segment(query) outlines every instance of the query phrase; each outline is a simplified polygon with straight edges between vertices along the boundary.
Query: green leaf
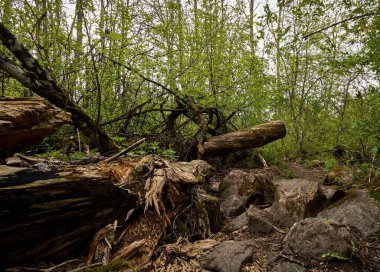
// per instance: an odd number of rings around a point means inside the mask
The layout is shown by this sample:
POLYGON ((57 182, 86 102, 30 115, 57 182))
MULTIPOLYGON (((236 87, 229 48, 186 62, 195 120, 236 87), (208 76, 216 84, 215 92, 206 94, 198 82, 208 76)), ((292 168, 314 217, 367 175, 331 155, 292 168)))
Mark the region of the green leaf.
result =
POLYGON ((109 34, 109 38, 112 40, 116 40, 123 39, 123 35, 120 34, 115 32, 113 32, 109 34))

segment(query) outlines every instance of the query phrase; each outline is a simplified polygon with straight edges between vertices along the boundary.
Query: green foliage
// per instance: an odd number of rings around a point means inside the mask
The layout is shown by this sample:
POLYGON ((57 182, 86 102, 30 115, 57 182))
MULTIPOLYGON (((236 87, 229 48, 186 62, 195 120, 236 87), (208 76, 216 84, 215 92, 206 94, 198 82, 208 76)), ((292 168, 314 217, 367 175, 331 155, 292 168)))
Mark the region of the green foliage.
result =
POLYGON ((377 202, 380 204, 380 192, 378 192, 372 191, 374 192, 370 192, 370 196, 377 202))
MULTIPOLYGON (((173 160, 177 157, 176 152, 168 147, 171 141, 191 141, 199 129, 190 113, 177 119, 175 125, 178 130, 174 140, 166 138, 166 123, 171 109, 175 108, 180 98, 192 97, 198 106, 220 110, 219 117, 226 117, 235 112, 227 127, 227 131, 245 128, 274 119, 284 119, 287 125, 287 138, 263 148, 263 156, 270 165, 281 165, 283 157, 313 158, 339 144, 343 144, 351 150, 369 154, 377 148, 380 131, 380 91, 379 84, 380 16, 368 17, 335 26, 319 32, 305 39, 305 35, 324 28, 340 20, 378 10, 377 1, 309 1, 278 1, 275 8, 264 1, 255 2, 264 12, 251 17, 246 15, 250 1, 234 0, 229 5, 222 1, 139 1, 129 6, 126 1, 118 1, 104 8, 89 1, 51 1, 43 8, 40 1, 29 2, 2 0, 0 4, 0 18, 32 52, 50 74, 88 114, 100 123, 120 117, 124 117, 103 127, 116 137, 112 138, 121 147, 126 147, 131 140, 141 137, 163 135, 159 143, 153 142, 129 153, 130 157, 157 154, 173 160), (75 9, 75 21, 67 4, 83 5, 82 9, 75 9), (151 78, 172 91, 152 83, 146 78, 151 78)), ((13 79, 5 78, 0 84, 6 96, 30 96, 29 92, 13 79)), ((56 157, 65 156, 56 150, 62 149, 67 141, 61 139, 48 142, 37 152, 56 157)), ((322 156, 330 170, 336 163, 330 156, 322 156)), ((210 121, 210 127, 216 126, 216 115, 210 121)), ((73 135, 73 131, 65 131, 65 135, 73 135)), ((204 118, 209 118, 208 113, 203 113, 204 118)), ((10 53, 1 47, 1 52, 10 53)), ((377 165, 374 172, 379 174, 377 165)))
POLYGON ((328 157, 322 160, 325 162, 325 166, 326 170, 330 170, 334 168, 338 163, 335 158, 334 159, 331 155, 330 157, 328 157))
POLYGON ((178 157, 175 150, 168 148, 170 149, 161 148, 161 144, 158 142, 151 142, 147 143, 144 143, 138 148, 127 153, 128 156, 133 157, 137 157, 144 156, 150 154, 157 155, 169 160, 174 161, 178 159, 178 157))

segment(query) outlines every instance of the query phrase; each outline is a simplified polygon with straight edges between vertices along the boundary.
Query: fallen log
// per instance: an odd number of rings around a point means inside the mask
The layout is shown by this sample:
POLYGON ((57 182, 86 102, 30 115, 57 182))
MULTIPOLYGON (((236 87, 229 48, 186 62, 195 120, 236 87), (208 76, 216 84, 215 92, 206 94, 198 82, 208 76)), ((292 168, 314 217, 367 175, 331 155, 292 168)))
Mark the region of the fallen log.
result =
POLYGON ((34 98, 0 98, 0 158, 4 158, 13 154, 13 153, 38 143, 47 136, 55 132, 60 126, 71 122, 70 115, 48 103, 46 100, 34 98))
POLYGON ((14 265, 46 259, 53 260, 61 260, 75 253, 79 250, 86 250, 88 243, 97 231, 106 225, 120 218, 124 219, 127 211, 136 207, 137 195, 121 189, 110 182, 109 178, 84 173, 79 171, 77 175, 71 171, 58 173, 54 172, 46 173, 26 168, 16 168, 4 166, 0 166, 0 269, 14 265))
POLYGON ((196 229, 200 236, 205 237, 221 229, 221 217, 219 201, 194 188, 203 184, 213 173, 213 168, 204 161, 180 162, 173 163, 150 156, 141 159, 117 160, 110 163, 101 163, 84 166, 74 166, 70 165, 58 166, 54 172, 43 172, 28 168, 17 168, 0 165, 0 269, 16 265, 28 265, 36 261, 60 261, 86 254, 89 248, 88 263, 107 263, 116 261, 120 258, 131 258, 129 263, 138 266, 149 261, 165 231, 176 229, 179 221, 187 222, 192 230, 196 229), (184 218, 185 214, 191 214, 191 220, 184 218), (186 213, 179 212, 186 207, 186 213), (94 237, 90 247, 90 239, 94 237))
POLYGON ((252 148, 256 148, 267 144, 274 141, 282 138, 286 136, 286 131, 285 122, 281 121, 273 121, 264 124, 258 125, 249 129, 233 132, 207 138, 199 148, 199 153, 205 156, 210 155, 221 155, 226 154, 237 151, 252 148))

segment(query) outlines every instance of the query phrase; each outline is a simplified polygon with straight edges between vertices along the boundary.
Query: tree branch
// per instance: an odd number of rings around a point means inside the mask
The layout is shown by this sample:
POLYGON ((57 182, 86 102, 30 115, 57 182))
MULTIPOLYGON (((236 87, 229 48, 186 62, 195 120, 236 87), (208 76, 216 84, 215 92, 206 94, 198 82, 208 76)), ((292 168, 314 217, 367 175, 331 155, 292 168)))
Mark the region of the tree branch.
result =
POLYGON ((380 13, 376 12, 371 12, 373 13, 367 13, 360 15, 348 18, 345 19, 332 24, 328 26, 311 33, 304 36, 303 38, 306 39, 310 37, 311 36, 324 31, 328 29, 346 22, 359 19, 366 17, 374 16, 379 15, 380 15, 380 13))

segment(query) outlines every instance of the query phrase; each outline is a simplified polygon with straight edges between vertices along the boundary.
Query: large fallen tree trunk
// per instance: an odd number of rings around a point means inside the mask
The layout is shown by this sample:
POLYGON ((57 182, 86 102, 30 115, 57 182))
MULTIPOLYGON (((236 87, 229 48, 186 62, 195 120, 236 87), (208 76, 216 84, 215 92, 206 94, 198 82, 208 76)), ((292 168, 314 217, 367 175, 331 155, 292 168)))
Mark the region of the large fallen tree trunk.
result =
POLYGON ((57 260, 68 257, 79 250, 87 248, 87 244, 99 229, 119 218, 124 219, 128 210, 136 207, 137 196, 119 188, 103 177, 90 175, 67 173, 44 173, 31 169, 0 166, 0 268, 44 259, 57 260))
POLYGON ((196 230, 203 237, 221 229, 221 216, 219 206, 219 200, 207 195, 202 191, 198 195, 193 186, 199 186, 213 174, 213 168, 204 161, 181 162, 173 163, 148 156, 140 160, 135 159, 114 161, 110 164, 103 162, 95 165, 79 166, 62 166, 55 172, 42 172, 31 169, 0 166, 0 269, 16 265, 26 265, 35 261, 62 261, 67 258, 85 254, 90 249, 88 262, 104 263, 113 262, 121 258, 131 258, 131 250, 134 260, 130 262, 137 266, 149 261, 166 228, 171 229, 175 219, 187 215, 191 216, 191 220, 183 219, 190 224, 188 229, 196 230), (130 216, 132 212, 134 220, 127 225, 125 222, 130 216), (186 213, 178 214, 186 206, 186 213), (117 224, 113 224, 115 219, 120 219, 117 224), (89 239, 94 237, 90 247, 89 239), (146 215, 141 215, 144 209, 146 215))
POLYGON ((286 129, 284 121, 273 121, 267 123, 256 126, 252 128, 216 136, 210 138, 206 138, 203 144, 200 148, 200 153, 203 155, 221 155, 226 154, 237 151, 252 148, 256 148, 282 138, 286 136, 286 129))
POLYGON ((21 63, 22 68, 4 54, 0 53, 0 70, 4 71, 11 77, 15 79, 28 89, 40 96, 46 99, 51 103, 59 108, 69 112, 71 114, 74 125, 82 131, 99 149, 102 153, 113 152, 118 150, 117 146, 102 127, 93 121, 75 102, 71 100, 67 92, 59 86, 55 80, 51 79, 41 65, 4 25, 0 21, 0 41, 21 63))
POLYGON ((45 100, 33 98, 0 98, 0 159, 9 156, 13 153, 38 143, 45 137, 55 132, 60 126, 71 122, 70 115, 54 107, 45 100))

